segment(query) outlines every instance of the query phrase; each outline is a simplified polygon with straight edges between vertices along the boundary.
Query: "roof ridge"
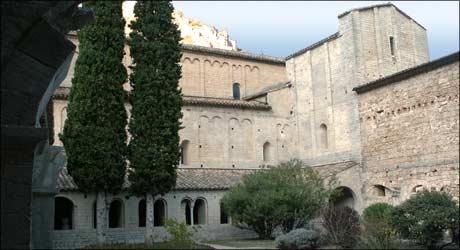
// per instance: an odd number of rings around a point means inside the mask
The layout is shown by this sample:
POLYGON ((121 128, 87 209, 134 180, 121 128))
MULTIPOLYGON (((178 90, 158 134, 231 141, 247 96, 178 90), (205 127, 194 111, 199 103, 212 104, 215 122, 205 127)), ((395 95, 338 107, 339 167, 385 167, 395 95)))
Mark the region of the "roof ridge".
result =
MULTIPOLYGON (((251 60, 267 62, 278 64, 284 64, 286 60, 282 57, 273 56, 254 53, 253 52, 241 51, 228 50, 219 48, 209 47, 197 45, 189 44, 180 44, 181 49, 193 51, 204 52, 212 53, 222 55, 249 59, 251 60)), ((76 31, 68 31, 67 36, 73 37, 77 37, 76 31)))
POLYGON ((336 38, 340 37, 339 32, 335 32, 335 33, 321 40, 310 45, 291 54, 286 57, 285 56, 285 60, 288 60, 292 58, 302 54, 308 51, 317 47, 318 47, 326 42, 327 42, 336 38))
POLYGON ((285 59, 281 57, 270 56, 268 55, 263 55, 245 51, 238 51, 228 50, 217 48, 201 46, 197 45, 185 44, 181 44, 181 48, 187 50, 213 53, 228 56, 238 57, 242 57, 248 59, 259 61, 263 61, 275 63, 279 64, 283 64, 285 63, 285 59))

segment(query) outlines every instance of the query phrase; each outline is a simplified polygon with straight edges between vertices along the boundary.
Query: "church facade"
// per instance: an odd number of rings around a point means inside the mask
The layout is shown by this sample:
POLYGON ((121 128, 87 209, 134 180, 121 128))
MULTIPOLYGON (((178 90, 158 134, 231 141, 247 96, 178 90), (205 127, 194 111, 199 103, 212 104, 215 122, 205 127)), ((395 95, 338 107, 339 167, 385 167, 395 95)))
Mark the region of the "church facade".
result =
MULTIPOLYGON (((338 187, 345 193, 343 202, 360 212, 370 204, 382 201, 397 205, 419 190, 427 189, 451 192, 458 200, 459 184, 459 58, 457 53, 429 62, 426 29, 391 3, 350 10, 338 16, 339 24, 338 32, 285 58, 190 45, 182 45, 182 77, 179 83, 184 96, 183 116, 182 121, 184 128, 180 132, 182 152, 176 188, 163 197, 157 197, 154 211, 156 240, 164 240, 167 236, 163 226, 166 218, 172 218, 190 225, 198 225, 194 237, 200 240, 211 240, 250 237, 256 236, 253 231, 236 228, 220 206, 220 200, 229 188, 239 182, 242 175, 295 158, 303 160, 326 178, 336 178, 338 187)), ((59 193, 56 197, 53 242, 54 248, 71 248, 95 244, 95 194, 81 194, 64 167, 58 178, 59 193)), ((106 232, 107 241, 114 243, 144 242, 145 200, 141 197, 130 196, 125 192, 110 197, 109 227, 106 232)), ((66 116, 67 97, 71 86, 72 70, 56 91, 50 109, 53 116, 54 145, 63 146, 57 135, 62 131, 66 116)), ((129 48, 126 49, 125 65, 130 65, 129 48)), ((70 39, 78 45, 77 37, 69 35, 70 39)), ((131 107, 126 103, 128 114, 131 107)))

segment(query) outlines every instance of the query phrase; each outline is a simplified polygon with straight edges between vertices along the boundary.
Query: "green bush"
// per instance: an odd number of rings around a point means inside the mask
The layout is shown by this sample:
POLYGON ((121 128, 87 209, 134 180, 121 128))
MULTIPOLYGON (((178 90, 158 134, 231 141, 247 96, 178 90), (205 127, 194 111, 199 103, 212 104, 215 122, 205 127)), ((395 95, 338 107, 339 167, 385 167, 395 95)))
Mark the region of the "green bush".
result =
POLYGON ((448 229, 453 229, 458 228, 459 220, 459 210, 458 206, 451 196, 443 192, 432 191, 424 190, 407 200, 399 206, 397 206, 391 214, 392 223, 401 235, 401 236, 415 241, 430 248, 436 248, 438 243, 442 240, 444 231, 448 229))
POLYGON ((386 203, 376 203, 368 207, 363 211, 364 225, 364 229, 362 234, 359 239, 358 247, 364 249, 393 249, 398 247, 397 241, 396 232, 394 228, 391 224, 391 214, 394 208, 394 207, 386 203))
POLYGON ((322 219, 322 223, 327 232, 326 236, 326 240, 328 243, 340 246, 344 248, 353 248, 356 244, 358 240, 360 233, 360 219, 358 213, 354 210, 348 207, 337 207, 329 206, 324 209, 323 210, 321 215, 322 219))
POLYGON ((193 243, 193 241, 191 237, 193 236, 193 233, 189 231, 187 225, 184 223, 180 223, 175 220, 171 219, 167 219, 165 223, 165 229, 172 237, 171 242, 180 242, 193 243))
POLYGON ((243 176, 242 183, 230 189, 225 195, 222 201, 225 209, 232 218, 239 226, 250 228, 260 235, 258 236, 264 239, 271 238, 273 230, 277 227, 281 227, 284 233, 291 231, 293 229, 302 227, 310 220, 315 217, 320 208, 327 202, 329 191, 325 189, 322 180, 315 171, 308 167, 298 160, 293 160, 281 164, 275 168, 260 170, 248 175, 243 176))
POLYGON ((300 229, 295 229, 286 234, 278 236, 275 240, 275 246, 279 249, 313 249, 317 247, 320 236, 320 233, 313 230, 303 229, 305 228, 298 228, 300 229))
POLYGON ((391 217, 391 212, 392 212, 394 208, 392 205, 385 203, 377 203, 367 207, 363 212, 363 217, 365 221, 371 222, 376 220, 385 222, 390 223, 391 217))

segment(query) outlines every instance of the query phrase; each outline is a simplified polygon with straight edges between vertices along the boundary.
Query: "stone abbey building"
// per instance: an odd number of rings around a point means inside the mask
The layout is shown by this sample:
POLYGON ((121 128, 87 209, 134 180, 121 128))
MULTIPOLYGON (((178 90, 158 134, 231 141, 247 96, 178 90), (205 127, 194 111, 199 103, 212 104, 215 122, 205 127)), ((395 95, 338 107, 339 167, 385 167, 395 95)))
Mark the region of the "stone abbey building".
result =
MULTIPOLYGON (((200 225, 193 237, 208 240, 254 236, 253 232, 236 228, 220 206, 220 200, 228 188, 237 183, 244 174, 294 158, 300 159, 316 169, 326 178, 334 178, 345 195, 343 202, 360 212, 367 206, 376 202, 386 202, 397 205, 421 189, 439 190, 451 193, 458 199, 459 191, 459 52, 433 61, 429 61, 426 29, 391 3, 350 10, 338 16, 339 26, 338 32, 285 58, 183 44, 181 87, 184 95, 183 128, 180 132, 182 153, 176 188, 156 201, 154 211, 156 240, 162 240, 166 235, 163 226, 165 218, 173 218, 191 225, 200 225)), ((95 243, 95 194, 81 194, 64 167, 58 178, 59 193, 56 197, 52 247, 59 248, 78 247, 95 243)), ((145 200, 122 193, 110 197, 109 228, 105 231, 108 242, 140 242, 144 241, 145 200)), ((56 91, 49 111, 53 114, 54 145, 62 145, 58 138, 66 118, 66 106, 72 75, 71 70, 65 81, 56 91)), ((69 35, 70 39, 78 45, 75 35, 69 35)), ((130 65, 130 57, 126 55, 125 64, 130 65)), ((129 115, 130 106, 126 104, 129 115)))

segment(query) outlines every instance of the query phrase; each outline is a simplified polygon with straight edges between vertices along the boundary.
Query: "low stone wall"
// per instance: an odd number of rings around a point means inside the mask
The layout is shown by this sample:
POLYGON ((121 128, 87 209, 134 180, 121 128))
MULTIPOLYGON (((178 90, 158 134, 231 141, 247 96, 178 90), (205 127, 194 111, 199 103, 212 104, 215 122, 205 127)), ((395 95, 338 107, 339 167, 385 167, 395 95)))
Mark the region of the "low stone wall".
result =
MULTIPOLYGON (((231 239, 256 238, 257 234, 252 231, 240 229, 231 225, 197 225, 189 228, 193 233, 194 231, 193 239, 197 241, 207 241, 231 239)), ((96 229, 87 229, 85 230, 54 230, 52 233, 53 243, 52 245, 53 249, 74 249, 97 244, 96 229)), ((107 245, 108 244, 131 244, 144 243, 145 228, 110 228, 105 231, 107 245)), ((169 239, 170 235, 166 231, 164 227, 155 227, 154 232, 154 241, 158 242, 162 242, 169 239)))

